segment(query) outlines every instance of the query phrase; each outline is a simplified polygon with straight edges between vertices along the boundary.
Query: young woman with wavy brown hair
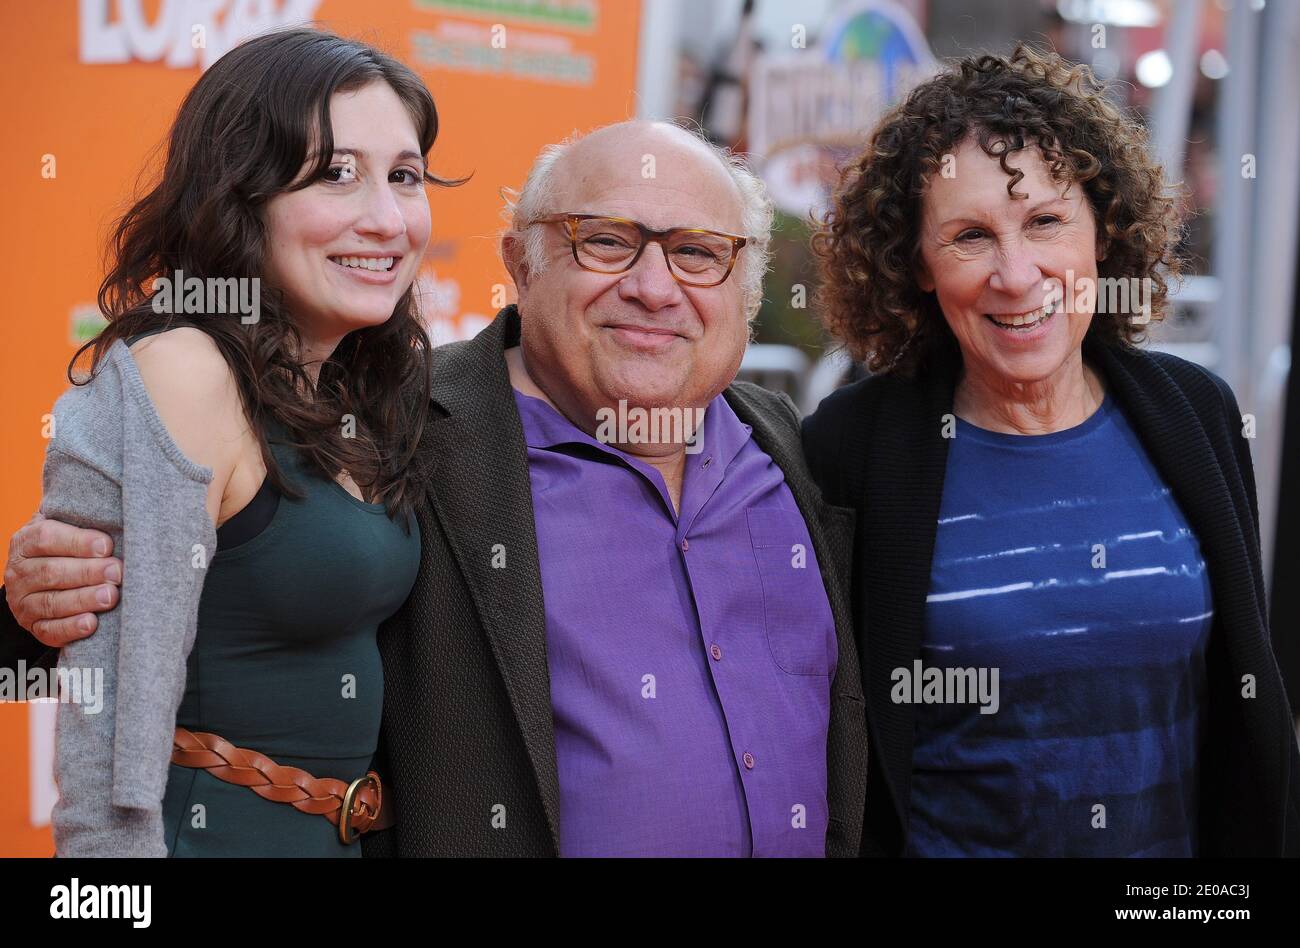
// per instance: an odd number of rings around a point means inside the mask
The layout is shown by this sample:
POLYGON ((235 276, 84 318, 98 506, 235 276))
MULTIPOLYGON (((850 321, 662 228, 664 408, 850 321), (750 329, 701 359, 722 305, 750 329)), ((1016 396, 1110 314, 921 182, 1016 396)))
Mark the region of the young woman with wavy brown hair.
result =
POLYGON ((99 631, 62 649, 60 667, 103 668, 107 681, 102 713, 59 706, 54 831, 58 855, 359 856, 359 847, 343 845, 373 825, 382 807, 382 786, 369 768, 378 738, 384 685, 375 632, 407 597, 416 577, 422 540, 412 511, 426 485, 415 454, 428 410, 430 349, 412 290, 432 230, 426 184, 449 184, 426 171, 439 126, 433 99, 412 70, 370 46, 309 28, 254 37, 217 60, 187 95, 172 127, 160 180, 119 220, 99 300, 109 324, 93 343, 89 369, 59 401, 45 468, 43 515, 110 534, 123 561, 120 607, 99 617, 99 631), (213 305, 232 287, 245 307, 213 305))

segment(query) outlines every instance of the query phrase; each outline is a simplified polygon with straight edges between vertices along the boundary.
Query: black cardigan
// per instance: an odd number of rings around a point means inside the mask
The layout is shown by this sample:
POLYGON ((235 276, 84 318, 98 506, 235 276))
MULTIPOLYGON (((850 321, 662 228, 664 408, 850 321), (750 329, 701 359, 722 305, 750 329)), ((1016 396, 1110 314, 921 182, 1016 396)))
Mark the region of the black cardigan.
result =
MULTIPOLYGON (((1300 763, 1291 711, 1269 641, 1254 478, 1238 405, 1227 384, 1199 366, 1170 355, 1088 341, 1084 350, 1175 496, 1198 539, 1209 570, 1215 615, 1207 659, 1209 724, 1202 752, 1200 838, 1202 855, 1275 855, 1300 853, 1300 763), (1255 675, 1257 696, 1243 699, 1242 675, 1255 675)), ((961 357, 951 349, 938 353, 915 379, 880 374, 836 391, 803 424, 805 453, 828 503, 858 510, 853 576, 855 623, 868 712, 870 759, 863 850, 866 854, 899 855, 905 847, 914 736, 913 707, 890 701, 891 669, 910 666, 919 655, 949 440, 941 436, 944 415, 951 413, 961 357)))

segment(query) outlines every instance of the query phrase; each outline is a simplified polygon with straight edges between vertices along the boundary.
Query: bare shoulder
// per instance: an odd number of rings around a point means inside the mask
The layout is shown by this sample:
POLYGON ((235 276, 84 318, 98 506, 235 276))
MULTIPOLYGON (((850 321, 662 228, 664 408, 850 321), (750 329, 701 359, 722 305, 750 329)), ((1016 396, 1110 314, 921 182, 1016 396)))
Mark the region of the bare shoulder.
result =
POLYGON ((234 466, 241 436, 247 426, 234 373, 212 338, 196 327, 179 327, 137 341, 130 350, 146 389, 166 428, 184 454, 196 463, 213 468, 218 480, 234 466))
POLYGON ((170 378, 188 379, 191 386, 202 385, 216 386, 225 381, 234 382, 233 374, 216 344, 208 334, 196 328, 182 326, 143 338, 130 345, 130 353, 148 384, 151 376, 164 385, 170 378))

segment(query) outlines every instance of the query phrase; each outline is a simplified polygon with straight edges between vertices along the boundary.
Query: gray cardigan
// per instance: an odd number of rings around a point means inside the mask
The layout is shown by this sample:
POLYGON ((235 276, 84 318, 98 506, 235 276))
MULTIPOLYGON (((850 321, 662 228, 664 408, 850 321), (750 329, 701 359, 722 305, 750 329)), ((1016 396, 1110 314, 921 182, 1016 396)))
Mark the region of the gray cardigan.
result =
POLYGON ((59 704, 56 729, 56 778, 60 795, 51 819, 58 856, 166 856, 161 807, 166 786, 176 714, 185 689, 187 659, 196 635, 198 605, 208 563, 216 550, 216 533, 204 503, 213 472, 188 460, 170 436, 154 406, 126 344, 120 340, 112 344, 91 382, 68 389, 55 404, 53 429, 44 464, 42 515, 109 534, 124 565, 119 607, 99 615, 97 632, 62 649, 59 668, 103 669, 103 709, 93 714, 74 704, 59 704))

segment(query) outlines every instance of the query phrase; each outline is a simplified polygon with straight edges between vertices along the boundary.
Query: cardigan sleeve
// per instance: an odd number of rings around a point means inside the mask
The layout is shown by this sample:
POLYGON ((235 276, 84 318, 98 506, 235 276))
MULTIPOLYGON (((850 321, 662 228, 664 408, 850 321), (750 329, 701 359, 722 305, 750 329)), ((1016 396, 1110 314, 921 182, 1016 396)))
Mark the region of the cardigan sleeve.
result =
POLYGON ((1256 541, 1261 540, 1256 483, 1253 471, 1253 464, 1247 440, 1242 433, 1242 414, 1231 388, 1222 378, 1210 373, 1218 388, 1223 399, 1228 428, 1236 461, 1249 503, 1256 541))
POLYGON ((109 533, 124 562, 119 608, 101 614, 97 633, 67 645, 60 654, 59 669, 70 680, 83 682, 83 701, 59 704, 56 721, 56 778, 60 795, 51 820, 59 856, 165 856, 161 806, 166 786, 176 714, 185 687, 187 658, 196 633, 198 603, 209 557, 215 552, 215 530, 204 506, 212 471, 189 462, 166 433, 124 344, 118 342, 93 382, 67 392, 55 409, 56 434, 46 455, 42 509, 44 516, 109 533))
MULTIPOLYGON (((1236 462, 1248 499, 1256 544, 1261 542, 1256 485, 1248 442, 1242 431, 1242 416, 1233 391, 1226 381, 1212 373, 1208 373, 1215 382, 1223 401, 1229 433, 1236 462)), ((1289 722, 1293 726, 1287 731, 1290 739, 1286 754, 1287 760, 1285 767, 1288 777, 1288 787, 1285 799, 1285 826, 1283 844, 1283 855, 1292 859, 1300 855, 1300 750, 1297 746, 1293 716, 1289 722)), ((1292 717, 1295 713, 1294 706, 1286 696, 1282 699, 1292 717)))

